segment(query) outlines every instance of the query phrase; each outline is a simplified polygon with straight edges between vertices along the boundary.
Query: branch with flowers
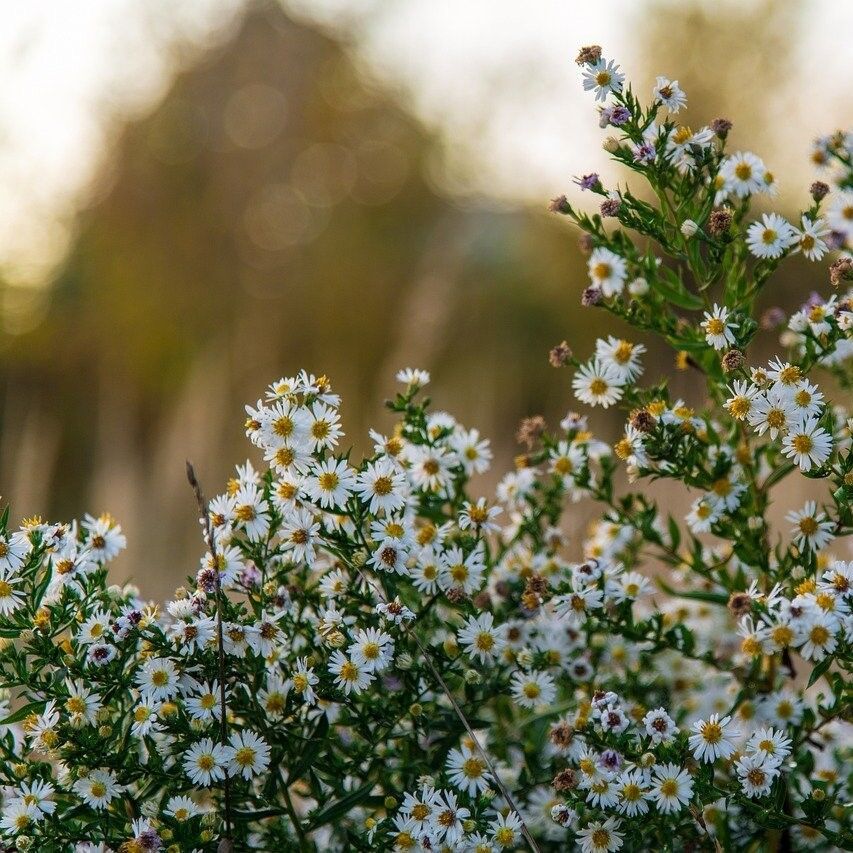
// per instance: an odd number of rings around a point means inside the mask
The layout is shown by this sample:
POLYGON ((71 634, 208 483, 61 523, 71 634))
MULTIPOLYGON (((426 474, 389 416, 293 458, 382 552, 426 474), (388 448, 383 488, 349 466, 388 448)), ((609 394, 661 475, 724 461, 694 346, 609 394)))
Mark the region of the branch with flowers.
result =
POLYGON ((643 385, 645 345, 609 334, 582 363, 564 342, 549 353, 555 368, 573 367, 572 390, 581 403, 625 412, 624 432, 613 445, 595 437, 586 416, 571 412, 552 430, 539 416, 524 420, 517 435, 525 450, 489 500, 474 490, 493 459, 488 440, 447 413, 430 409, 425 371, 401 371, 391 433, 370 432, 374 450, 358 463, 342 447, 340 401, 327 378, 303 373, 274 382, 246 413, 245 430, 254 454, 208 505, 191 469, 206 550, 198 570, 161 610, 132 586, 110 586, 106 567, 126 546, 120 526, 108 515, 63 525, 30 518, 13 530, 7 507, 0 521, 0 768, 4 849, 25 851, 444 850, 735 850, 850 849, 850 694, 853 564, 837 555, 853 529, 851 420, 829 389, 848 394, 853 384, 850 236, 853 232, 853 135, 840 133, 816 141, 813 160, 832 177, 814 184, 798 222, 750 212, 754 198, 775 193, 775 179, 755 154, 725 150, 731 123, 721 118, 695 132, 675 120, 688 100, 676 81, 659 77, 646 106, 635 96, 617 65, 590 46, 578 56, 585 86, 597 100, 606 151, 641 181, 642 190, 607 189, 595 173, 577 178, 582 190, 600 198, 598 213, 584 212, 560 196, 551 207, 581 228, 591 279, 581 298, 673 348, 677 365, 703 378, 695 403, 672 398, 666 379, 643 385), (757 318, 755 304, 777 268, 797 253, 815 264, 829 258, 830 299, 814 295, 789 318, 776 308, 757 318), (785 505, 796 477, 814 480, 825 496, 788 509, 789 530, 775 531, 767 518, 771 501, 785 505), (597 507, 598 518, 582 542, 569 542, 562 522, 581 500, 597 507), (651 497, 646 483, 662 479, 691 500, 689 511, 673 514, 651 497), (763 366, 748 356, 755 335, 776 329, 786 351, 763 366))

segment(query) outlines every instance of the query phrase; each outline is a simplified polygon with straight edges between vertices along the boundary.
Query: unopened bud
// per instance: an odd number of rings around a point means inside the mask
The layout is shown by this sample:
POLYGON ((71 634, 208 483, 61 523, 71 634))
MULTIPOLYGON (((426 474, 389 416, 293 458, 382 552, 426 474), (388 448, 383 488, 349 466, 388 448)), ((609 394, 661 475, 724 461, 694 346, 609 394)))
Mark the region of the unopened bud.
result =
POLYGON ((693 219, 686 219, 681 223, 680 230, 681 234, 686 237, 693 237, 698 231, 698 225, 693 219))

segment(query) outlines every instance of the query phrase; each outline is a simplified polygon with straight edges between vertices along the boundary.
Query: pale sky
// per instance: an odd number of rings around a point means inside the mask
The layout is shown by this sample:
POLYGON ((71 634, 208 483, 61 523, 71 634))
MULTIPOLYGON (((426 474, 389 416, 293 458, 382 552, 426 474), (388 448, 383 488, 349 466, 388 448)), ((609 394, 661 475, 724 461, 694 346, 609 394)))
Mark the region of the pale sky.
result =
MULTIPOLYGON (((632 44, 632 28, 645 5, 638 0, 533 0, 524 4, 509 0, 281 0, 293 14, 347 35, 370 73, 400 90, 411 109, 444 139, 442 161, 433 168, 443 186, 512 201, 540 201, 571 188, 571 176, 595 169, 607 175, 592 99, 582 91, 573 58, 579 44, 602 43, 630 75, 639 58, 632 44)), ((0 0, 0 274, 20 290, 41 291, 62 259, 73 236, 74 212, 88 197, 122 121, 153 109, 168 89, 176 64, 233 33, 245 0, 78 0, 75 4, 53 0, 0 0)), ((798 180, 806 180, 808 144, 813 135, 853 121, 851 114, 849 34, 853 31, 853 3, 812 0, 792 55, 777 59, 797 69, 778 101, 784 108, 778 141, 760 153, 779 176, 793 170, 798 180)), ((671 56, 661 57, 659 72, 677 78, 680 57, 675 45, 671 56)), ((7 328, 14 328, 14 302, 3 296, 7 328)), ((736 0, 717 0, 709 7, 722 15, 736 0)), ((690 121, 700 125, 712 116, 697 116, 690 121)))

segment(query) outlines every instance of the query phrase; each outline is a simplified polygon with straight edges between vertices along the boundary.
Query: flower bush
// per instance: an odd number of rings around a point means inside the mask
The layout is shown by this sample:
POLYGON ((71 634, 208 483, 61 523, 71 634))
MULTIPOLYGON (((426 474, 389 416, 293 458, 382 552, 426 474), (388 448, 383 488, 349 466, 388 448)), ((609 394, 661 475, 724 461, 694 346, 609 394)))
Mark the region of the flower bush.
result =
POLYGON ((590 46, 579 55, 584 87, 594 93, 608 153, 647 184, 642 196, 605 186, 595 173, 577 178, 582 189, 600 197, 600 212, 590 216, 560 196, 551 207, 580 226, 591 279, 581 298, 674 348, 677 368, 692 371, 701 390, 694 405, 671 397, 666 380, 642 384, 644 344, 609 335, 582 364, 564 342, 550 352, 553 366, 574 368, 573 393, 581 403, 625 412, 624 434, 611 446, 593 435, 586 416, 571 412, 552 430, 537 416, 522 422, 518 438, 526 447, 491 499, 477 495, 477 479, 492 461, 488 441, 446 412, 430 410, 424 371, 402 371, 401 390, 388 405, 397 422, 387 435, 372 431, 373 452, 358 464, 343 449, 339 399, 327 379, 303 373, 274 382, 248 411, 244 429, 255 453, 208 505, 191 469, 206 547, 199 569, 161 610, 131 586, 109 586, 106 566, 126 545, 120 526, 108 515, 63 525, 32 519, 11 530, 8 507, 0 522, 0 672, 5 693, 0 740, 4 849, 49 851, 410 850, 771 850, 851 848, 849 743, 853 563, 832 553, 853 530, 851 419, 829 396, 850 393, 853 349, 849 238, 853 231, 853 134, 818 139, 813 160, 831 171, 833 185, 816 182, 798 222, 750 211, 756 197, 775 193, 775 179, 755 154, 724 149, 731 123, 721 118, 696 131, 675 122, 687 99, 677 82, 660 76, 645 107, 626 84, 618 65, 590 46), (816 263, 831 255, 831 299, 815 295, 789 318, 776 308, 757 318, 754 306, 776 268, 796 253, 816 263), (583 542, 568 542, 560 522, 581 500, 598 506, 599 515, 583 542), (691 502, 687 512, 669 513, 650 496, 646 482, 672 479, 691 502), (761 327, 782 330, 780 354, 764 365, 747 352, 761 327), (793 477, 813 479, 824 497, 789 507, 793 477), (767 521, 771 498, 790 511, 782 532, 767 521))

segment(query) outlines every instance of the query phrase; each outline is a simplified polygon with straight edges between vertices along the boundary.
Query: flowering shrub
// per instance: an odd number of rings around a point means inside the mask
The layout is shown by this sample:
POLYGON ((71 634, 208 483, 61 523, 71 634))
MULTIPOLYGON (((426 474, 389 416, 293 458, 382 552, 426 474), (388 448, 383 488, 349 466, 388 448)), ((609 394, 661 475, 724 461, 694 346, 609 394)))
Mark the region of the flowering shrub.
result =
POLYGON ((816 142, 814 161, 835 167, 834 188, 816 182, 798 223, 749 212, 754 197, 775 192, 775 180, 756 154, 724 151, 730 123, 721 118, 695 132, 674 120, 687 101, 677 82, 659 77, 647 107, 634 96, 618 66, 593 46, 580 52, 584 87, 596 94, 610 154, 649 183, 646 197, 605 187, 594 173, 578 179, 581 188, 601 197, 600 214, 580 213, 562 196, 551 205, 583 229, 591 282, 582 299, 669 343, 705 389, 697 409, 670 396, 666 381, 642 385, 644 345, 608 335, 582 364, 564 343, 551 350, 552 365, 575 367, 572 388, 580 403, 625 411, 624 434, 612 446, 594 437, 584 416, 570 412, 555 430, 530 417, 518 432, 526 451, 499 484, 495 501, 476 495, 476 480, 491 464, 489 442, 425 399, 426 372, 403 370, 390 434, 371 433, 373 453, 359 464, 342 451, 340 401, 326 378, 304 374, 274 382, 247 414, 246 435, 257 452, 208 506, 191 470, 207 549, 197 573, 161 611, 131 587, 109 586, 106 566, 126 545, 120 526, 107 515, 70 524, 0 521, 0 673, 7 698, 0 723, 0 774, 5 791, 0 824, 8 849, 49 851, 376 850, 537 850, 850 848, 849 689, 853 564, 830 553, 853 530, 851 420, 815 382, 818 369, 849 393, 853 350, 848 240, 853 231, 852 135, 839 134, 816 142), (756 320, 753 306, 775 268, 796 253, 815 263, 833 252, 829 281, 841 295, 814 297, 787 320, 782 353, 765 366, 746 356, 757 330, 786 323, 778 309, 756 320), (656 478, 679 482, 693 501, 683 517, 662 511, 642 483, 656 478), (601 513, 584 542, 567 542, 560 520, 579 500, 597 503, 601 513), (818 480, 824 498, 789 508, 782 482, 791 476, 818 480), (790 534, 769 528, 770 497, 789 509, 790 534))

